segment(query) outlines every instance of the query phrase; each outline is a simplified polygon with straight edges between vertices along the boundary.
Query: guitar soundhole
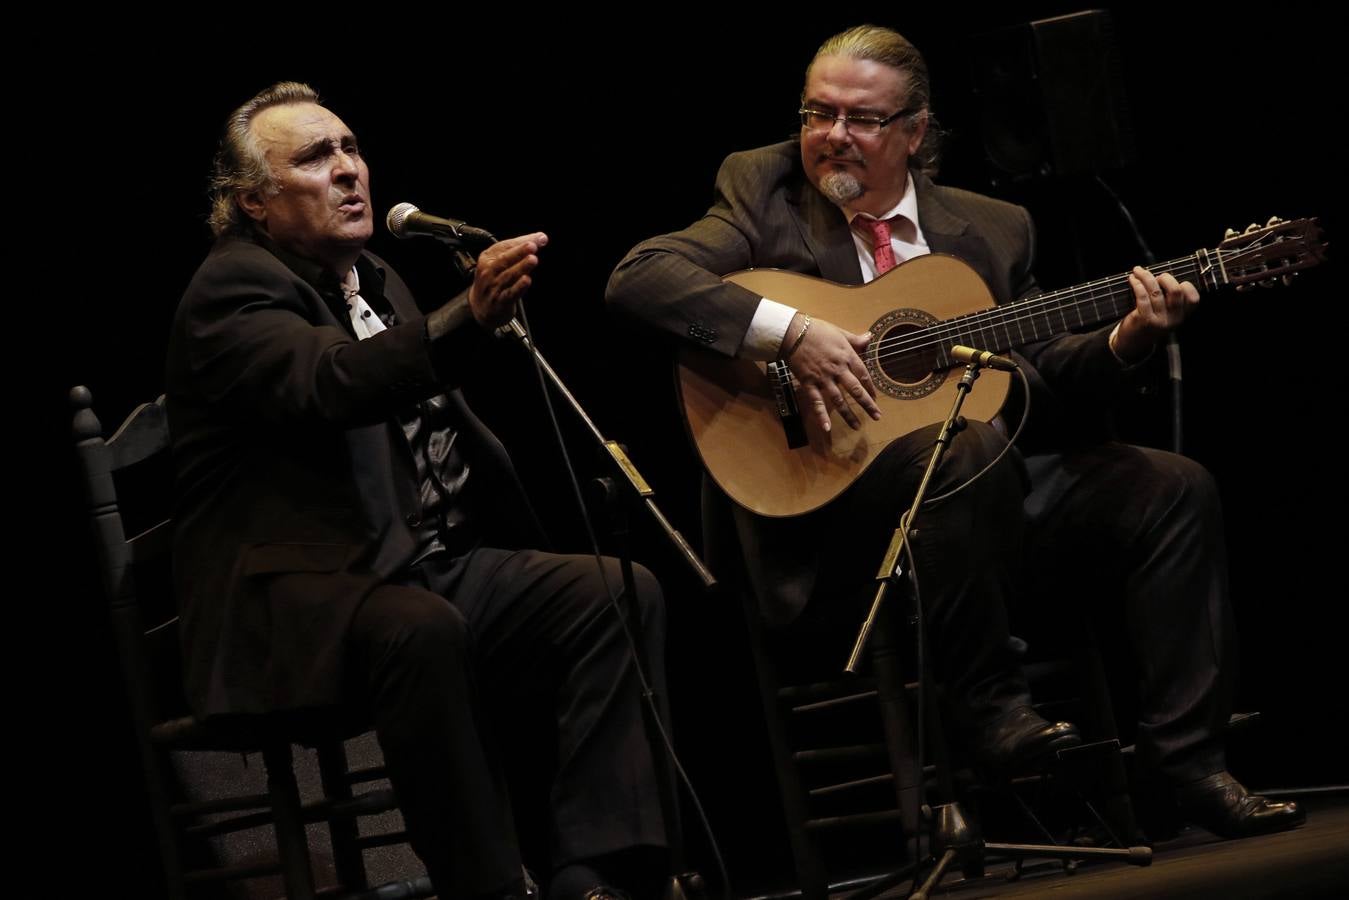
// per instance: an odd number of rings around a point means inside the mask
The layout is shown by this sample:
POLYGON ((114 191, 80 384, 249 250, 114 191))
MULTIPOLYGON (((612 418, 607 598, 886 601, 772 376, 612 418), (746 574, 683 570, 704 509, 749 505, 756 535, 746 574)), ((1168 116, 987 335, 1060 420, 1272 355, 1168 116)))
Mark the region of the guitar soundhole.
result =
POLYGON ((870 330, 875 337, 865 354, 868 370, 878 390, 897 399, 917 399, 928 395, 941 386, 946 376, 946 371, 934 371, 937 363, 936 347, 929 347, 922 333, 939 320, 919 309, 902 309, 890 312, 872 324, 870 330))

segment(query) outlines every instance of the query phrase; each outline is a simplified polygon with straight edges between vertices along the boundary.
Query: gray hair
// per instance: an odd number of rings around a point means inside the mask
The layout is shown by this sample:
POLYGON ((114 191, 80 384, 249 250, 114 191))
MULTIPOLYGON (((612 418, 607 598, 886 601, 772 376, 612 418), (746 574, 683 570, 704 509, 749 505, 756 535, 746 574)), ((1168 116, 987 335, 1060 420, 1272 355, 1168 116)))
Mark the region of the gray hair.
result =
POLYGON ((213 163, 209 187, 211 206, 208 222, 215 236, 245 233, 251 222, 240 208, 236 199, 238 194, 256 190, 273 191, 271 170, 250 127, 255 115, 270 107, 296 103, 320 103, 318 93, 306 84, 295 82, 279 82, 263 90, 235 110, 227 119, 213 163))
POLYGON ((920 51, 909 41, 894 30, 874 25, 861 25, 832 36, 819 47, 806 71, 806 81, 816 61, 824 57, 839 57, 876 62, 894 68, 907 76, 908 90, 906 105, 926 115, 928 124, 924 139, 909 161, 910 167, 929 175, 935 174, 938 166, 940 146, 943 134, 930 109, 930 78, 926 62, 920 51))

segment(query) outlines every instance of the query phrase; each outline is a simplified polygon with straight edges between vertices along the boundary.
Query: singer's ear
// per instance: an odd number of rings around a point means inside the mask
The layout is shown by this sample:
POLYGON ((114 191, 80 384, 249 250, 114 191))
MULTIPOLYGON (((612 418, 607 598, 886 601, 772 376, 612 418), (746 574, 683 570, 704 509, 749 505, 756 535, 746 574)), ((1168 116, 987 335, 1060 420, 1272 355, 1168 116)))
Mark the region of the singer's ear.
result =
POLYGON ((252 190, 235 193, 235 201, 243 212, 253 220, 265 224, 265 217, 266 213, 263 192, 259 190, 252 190))

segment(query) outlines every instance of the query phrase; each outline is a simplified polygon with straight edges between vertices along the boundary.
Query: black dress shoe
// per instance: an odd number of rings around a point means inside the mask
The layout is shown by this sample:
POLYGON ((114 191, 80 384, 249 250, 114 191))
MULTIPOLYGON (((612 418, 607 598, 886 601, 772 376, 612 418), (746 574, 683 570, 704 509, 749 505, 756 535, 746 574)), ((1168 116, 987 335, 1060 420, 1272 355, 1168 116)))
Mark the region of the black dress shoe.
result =
POLYGON ((1067 722, 1049 722, 1029 706, 1020 706, 996 718, 977 733, 973 746, 974 758, 981 764, 998 771, 1009 771, 1046 761, 1057 751, 1077 746, 1082 742, 1077 726, 1067 722))
POLYGON ((1305 823, 1305 811, 1294 802, 1283 802, 1252 794, 1225 770, 1178 788, 1176 794, 1182 813, 1192 822, 1221 837, 1234 838, 1265 834, 1291 829, 1305 823))
POLYGON ((583 900, 630 900, 629 895, 622 891, 607 886, 601 885, 591 889, 584 894, 583 900))
POLYGON ((555 873, 548 891, 548 900, 630 900, 630 894, 611 886, 597 870, 583 862, 569 865, 555 873))
MULTIPOLYGON (((522 867, 522 877, 503 890, 471 895, 474 900, 540 900, 540 892, 537 884, 528 869, 522 867)), ((451 895, 442 891, 438 893, 436 897, 447 897, 451 895)))

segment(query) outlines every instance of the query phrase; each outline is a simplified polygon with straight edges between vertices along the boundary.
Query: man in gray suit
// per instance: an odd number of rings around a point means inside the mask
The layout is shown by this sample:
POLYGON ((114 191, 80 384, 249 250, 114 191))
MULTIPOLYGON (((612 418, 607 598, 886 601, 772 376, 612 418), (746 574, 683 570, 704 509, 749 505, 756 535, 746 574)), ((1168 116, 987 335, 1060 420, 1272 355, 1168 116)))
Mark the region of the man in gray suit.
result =
MULTIPOLYGON (((1014 768, 1079 741, 1076 727, 1038 716, 1008 639, 1007 611, 1023 562, 1036 569, 1054 548, 1054 572, 1087 596, 1107 596, 1120 602, 1141 681, 1140 759, 1175 785, 1186 813, 1215 832, 1235 836, 1291 827, 1303 820, 1299 808, 1248 794, 1225 770, 1221 731, 1230 707, 1230 634, 1220 513, 1213 481, 1203 469, 1182 457, 1111 442, 1103 402, 1199 299, 1194 285, 1138 268, 1128 278, 1137 304, 1121 321, 1088 333, 1065 335, 1020 348, 1037 412, 1023 444, 962 493, 922 513, 911 545, 935 650, 935 673, 948 691, 963 743, 977 760, 993 768, 1014 768)), ((892 30, 863 25, 824 42, 807 70, 798 140, 728 156, 718 176, 714 206, 691 227, 641 243, 616 267, 607 295, 617 310, 722 356, 790 362, 803 414, 827 432, 834 411, 850 428, 881 414, 862 354, 871 339, 725 281, 720 276, 748 268, 781 268, 852 285, 871 280, 900 261, 931 252, 955 255, 979 272, 999 304, 1033 294, 1033 226, 1024 208, 935 184, 936 133, 930 122, 928 71, 919 51, 892 30)), ((837 500, 798 519, 766 519, 735 506, 729 512, 748 582, 768 623, 811 635, 814 652, 839 661, 861 615, 857 603, 899 514, 910 502, 935 432, 935 425, 898 440, 837 500), (838 631, 840 644, 821 649, 820 634, 838 631)), ((962 483, 994 459, 1006 442, 994 426, 973 421, 955 440, 929 497, 962 483)))

